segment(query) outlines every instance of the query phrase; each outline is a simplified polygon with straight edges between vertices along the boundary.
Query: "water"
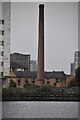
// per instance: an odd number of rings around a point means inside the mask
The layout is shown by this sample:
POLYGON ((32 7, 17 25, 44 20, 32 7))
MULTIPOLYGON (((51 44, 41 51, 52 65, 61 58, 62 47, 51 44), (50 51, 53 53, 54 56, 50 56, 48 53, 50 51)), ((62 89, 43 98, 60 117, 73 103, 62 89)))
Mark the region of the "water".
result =
POLYGON ((33 102, 3 102, 2 105, 3 111, 2 109, 2 114, 3 118, 78 118, 78 103, 76 102, 42 102, 34 101, 36 102, 31 101, 33 102))

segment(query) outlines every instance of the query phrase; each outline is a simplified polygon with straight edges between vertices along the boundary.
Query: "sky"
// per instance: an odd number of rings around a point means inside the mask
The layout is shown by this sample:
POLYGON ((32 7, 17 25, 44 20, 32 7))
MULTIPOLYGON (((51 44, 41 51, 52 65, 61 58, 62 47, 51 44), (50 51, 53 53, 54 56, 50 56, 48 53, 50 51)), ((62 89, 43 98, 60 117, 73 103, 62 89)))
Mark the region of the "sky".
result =
MULTIPOLYGON (((45 61, 44 59, 45 64, 44 69, 47 71, 54 71, 52 70, 59 71, 63 71, 67 74, 71 73, 70 72, 70 62, 71 64, 74 60, 74 54, 77 49, 78 51, 78 3, 74 2, 65 2, 67 3, 61 2, 53 2, 51 3, 47 2, 45 3, 44 4, 45 8, 44 9, 45 14, 44 17, 44 39, 45 47, 44 45, 45 51, 45 61)), ((36 60, 37 60, 38 52, 38 33, 39 11, 39 5, 40 3, 36 2, 38 3, 20 2, 15 2, 11 3, 11 44, 10 49, 11 53, 17 52, 31 55, 31 59, 36 60)))

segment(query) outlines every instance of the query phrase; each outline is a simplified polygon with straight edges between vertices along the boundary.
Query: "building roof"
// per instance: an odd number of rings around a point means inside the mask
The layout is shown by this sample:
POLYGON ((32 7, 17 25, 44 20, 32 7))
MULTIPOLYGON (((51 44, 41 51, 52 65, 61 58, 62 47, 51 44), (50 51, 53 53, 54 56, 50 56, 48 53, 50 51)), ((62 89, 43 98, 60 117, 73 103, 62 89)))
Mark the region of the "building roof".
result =
POLYGON ((53 76, 56 77, 61 77, 65 76, 65 73, 62 71, 53 71, 53 76))
POLYGON ((45 72, 45 77, 48 78, 53 78, 53 72, 45 72))
POLYGON ((30 56, 30 54, 26 54, 18 53, 13 53, 9 55, 17 55, 26 56, 30 56))
POLYGON ((21 77, 19 78, 23 77, 27 78, 28 77, 36 78, 37 76, 37 72, 35 71, 31 72, 25 71, 14 71, 14 72, 16 76, 17 77, 21 77))
MULTIPOLYGON (((15 75, 18 77, 24 77, 27 78, 25 77, 37 78, 37 71, 29 71, 31 72, 25 71, 14 71, 15 75)), ((45 76, 44 74, 45 78, 53 78, 66 77, 66 76, 63 71, 59 72, 58 71, 55 71, 51 72, 45 72, 45 76)))

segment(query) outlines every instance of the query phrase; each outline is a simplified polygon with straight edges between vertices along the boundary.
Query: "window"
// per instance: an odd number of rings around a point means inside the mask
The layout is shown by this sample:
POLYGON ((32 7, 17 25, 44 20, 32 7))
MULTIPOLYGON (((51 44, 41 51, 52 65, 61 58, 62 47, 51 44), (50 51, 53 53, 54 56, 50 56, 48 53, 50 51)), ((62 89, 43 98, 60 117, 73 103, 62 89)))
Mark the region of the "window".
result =
POLYGON ((4 41, 0 41, 0 46, 4 46, 4 41))
POLYGON ((60 78, 60 82, 63 82, 63 80, 61 76, 60 78))
POLYGON ((4 53, 3 50, 1 55, 4 56, 4 53))
POLYGON ((35 78, 32 78, 32 82, 34 85, 35 81, 35 78))
POLYGON ((0 18, 0 24, 4 24, 4 20, 1 20, 0 18))
POLYGON ((45 84, 45 80, 43 80, 42 82, 43 86, 45 84))
POLYGON ((1 62, 1 66, 3 67, 3 62, 1 62))
POLYGON ((2 41, 2 46, 4 46, 4 41, 2 41))
POLYGON ((0 56, 3 56, 4 54, 4 52, 2 51, 0 51, 0 56))
POLYGON ((54 83, 54 86, 56 86, 56 83, 54 83))
POLYGON ((28 78, 26 76, 25 83, 28 83, 28 78))
POLYGON ((2 29, 2 34, 4 37, 4 31, 2 29))
POLYGON ((56 83, 58 83, 58 78, 56 78, 56 83))
POLYGON ((20 81, 21 81, 19 77, 18 79, 18 85, 20 85, 20 81))
POLYGON ((4 31, 2 30, 0 30, 0 35, 4 35, 4 31))
POLYGON ((3 76, 3 72, 1 72, 1 76, 3 76))
POLYGON ((50 80, 48 78, 47 80, 47 84, 49 84, 50 80))
POLYGON ((4 20, 2 20, 2 24, 4 24, 4 20))

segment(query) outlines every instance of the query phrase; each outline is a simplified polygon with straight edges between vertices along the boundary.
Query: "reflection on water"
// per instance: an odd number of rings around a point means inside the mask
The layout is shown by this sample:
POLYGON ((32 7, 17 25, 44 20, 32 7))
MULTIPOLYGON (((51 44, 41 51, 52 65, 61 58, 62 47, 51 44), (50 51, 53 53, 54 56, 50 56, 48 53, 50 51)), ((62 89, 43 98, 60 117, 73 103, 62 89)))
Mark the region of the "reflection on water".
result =
POLYGON ((37 102, 4 102, 2 103, 3 107, 3 112, 2 110, 3 118, 78 118, 78 103, 76 102, 41 102, 35 101, 37 102))

